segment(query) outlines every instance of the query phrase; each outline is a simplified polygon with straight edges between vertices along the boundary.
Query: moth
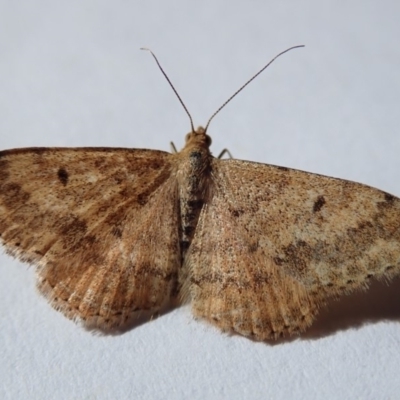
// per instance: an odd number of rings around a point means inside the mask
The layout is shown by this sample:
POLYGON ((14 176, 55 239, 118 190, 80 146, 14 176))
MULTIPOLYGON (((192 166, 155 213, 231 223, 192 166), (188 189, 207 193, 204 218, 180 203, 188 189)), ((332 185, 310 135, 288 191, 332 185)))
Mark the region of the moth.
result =
POLYGON ((205 128, 194 129, 190 115, 192 128, 181 151, 170 153, 155 150, 116 148, 24 148, 0 151, 0 240, 7 253, 22 261, 36 266, 39 290, 56 310, 86 326, 104 330, 121 328, 132 321, 141 311, 156 313, 176 298, 182 303, 190 303, 194 317, 208 321, 226 332, 233 332, 259 340, 273 339, 302 332, 311 325, 319 310, 329 300, 367 287, 373 279, 391 279, 400 272, 400 200, 395 196, 362 184, 282 167, 228 158, 214 158, 210 151, 211 139, 207 133, 209 122, 253 77, 212 116, 205 128))

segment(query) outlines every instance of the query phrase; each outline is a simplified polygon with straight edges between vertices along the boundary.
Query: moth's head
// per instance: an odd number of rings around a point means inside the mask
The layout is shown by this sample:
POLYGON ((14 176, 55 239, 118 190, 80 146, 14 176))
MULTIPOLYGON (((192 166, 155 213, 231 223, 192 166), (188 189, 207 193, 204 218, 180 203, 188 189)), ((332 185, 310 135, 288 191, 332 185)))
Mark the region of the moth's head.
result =
POLYGON ((194 131, 188 133, 185 138, 185 145, 190 144, 195 144, 209 148, 210 147, 212 142, 211 137, 206 134, 206 130, 203 127, 199 126, 196 130, 192 130, 194 131))

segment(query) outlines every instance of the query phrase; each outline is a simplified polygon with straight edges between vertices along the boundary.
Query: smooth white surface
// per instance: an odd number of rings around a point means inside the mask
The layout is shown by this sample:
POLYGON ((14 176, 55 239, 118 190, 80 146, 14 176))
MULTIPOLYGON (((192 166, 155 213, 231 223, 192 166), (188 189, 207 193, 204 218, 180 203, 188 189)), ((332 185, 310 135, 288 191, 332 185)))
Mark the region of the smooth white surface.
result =
MULTIPOLYGON (((198 124, 205 124, 209 116, 248 78, 279 52, 292 45, 305 44, 305 49, 295 50, 276 61, 217 117, 209 129, 215 154, 227 146, 235 157, 296 168, 363 182, 400 196, 400 93, 399 2, 393 1, 205 1, 199 2, 177 1, 24 1, 14 2, 0 1, 0 148, 39 146, 106 146, 155 148, 168 151, 171 139, 180 148, 189 127, 188 119, 149 54, 138 50, 145 45, 155 51, 198 124)), ((180 308, 118 336, 94 336, 66 319, 34 291, 34 270, 4 255, 0 256, 0 399, 165 399, 335 399, 352 398, 375 399, 398 398, 400 391, 400 288, 398 281, 389 286, 377 285, 365 295, 354 296, 334 305, 320 317, 313 328, 299 339, 275 344, 255 343, 239 336, 229 337, 206 325, 192 320, 188 307, 180 308)))

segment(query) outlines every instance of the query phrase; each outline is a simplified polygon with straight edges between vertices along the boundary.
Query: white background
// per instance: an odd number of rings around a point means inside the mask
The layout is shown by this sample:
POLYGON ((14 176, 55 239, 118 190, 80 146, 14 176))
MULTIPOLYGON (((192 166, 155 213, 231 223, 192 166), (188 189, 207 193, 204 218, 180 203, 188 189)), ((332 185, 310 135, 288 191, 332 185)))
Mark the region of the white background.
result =
MULTIPOLYGON (((209 116, 247 79, 280 51, 297 44, 307 45, 278 59, 216 118, 209 129, 215 154, 227 146, 235 157, 296 168, 363 182, 400 196, 400 23, 399 1, 255 1, 121 1, 13 1, 0 0, 0 148, 39 146, 107 146, 155 148, 168 151, 171 139, 180 148, 190 128, 187 117, 149 54, 138 49, 148 45, 157 55, 193 115, 196 125, 205 124, 209 116)), ((347 398, 384 399, 400 397, 400 282, 377 284, 366 294, 352 296, 332 305, 301 338, 277 343, 256 343, 238 336, 230 337, 205 324, 193 320, 187 307, 180 308, 118 336, 94 336, 57 313, 35 291, 33 269, 1 254, 0 259, 0 399, 163 399, 340 399, 347 398)))

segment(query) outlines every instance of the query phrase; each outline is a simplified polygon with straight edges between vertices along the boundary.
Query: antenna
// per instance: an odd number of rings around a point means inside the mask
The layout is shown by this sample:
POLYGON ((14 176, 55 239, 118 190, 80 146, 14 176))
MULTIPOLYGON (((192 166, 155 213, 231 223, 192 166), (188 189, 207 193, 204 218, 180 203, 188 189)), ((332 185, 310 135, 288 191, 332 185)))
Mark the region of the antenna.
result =
MULTIPOLYGON (((206 133, 211 121, 228 103, 248 85, 269 66, 279 57, 289 51, 297 48, 306 47, 303 45, 299 45, 288 48, 277 55, 252 77, 243 85, 218 108, 210 118, 207 123, 205 127, 204 133, 206 133)), ((156 56, 150 49, 146 48, 141 48, 141 50, 149 51, 155 60, 159 68, 173 90, 184 109, 189 117, 192 130, 192 132, 195 132, 193 120, 187 108, 167 75, 161 66, 156 56)))
POLYGON ((210 118, 207 123, 205 127, 205 131, 206 133, 209 126, 211 121, 228 103, 239 93, 260 74, 279 57, 285 53, 291 50, 298 48, 305 47, 304 45, 298 45, 287 49, 283 51, 277 55, 270 61, 259 71, 252 77, 242 86, 230 97, 224 102, 210 118))
POLYGON ((193 120, 187 108, 178 93, 167 75, 164 71, 155 55, 150 49, 146 48, 141 48, 141 50, 144 50, 149 51, 155 60, 159 68, 173 90, 184 109, 189 117, 192 130, 192 132, 195 132, 193 121, 193 120))

